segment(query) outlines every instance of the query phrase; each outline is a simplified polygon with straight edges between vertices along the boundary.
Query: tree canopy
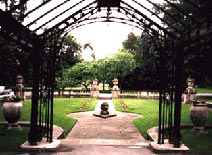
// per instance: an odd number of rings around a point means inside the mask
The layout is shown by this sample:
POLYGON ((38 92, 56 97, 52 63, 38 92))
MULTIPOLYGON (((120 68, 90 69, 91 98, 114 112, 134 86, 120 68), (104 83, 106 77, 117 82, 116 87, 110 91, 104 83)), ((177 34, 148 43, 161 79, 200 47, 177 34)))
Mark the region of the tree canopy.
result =
POLYGON ((132 72, 125 77, 124 81, 123 88, 128 89, 157 89, 158 87, 158 82, 156 66, 155 67, 156 60, 156 56, 154 44, 154 40, 149 37, 146 33, 142 33, 142 35, 136 35, 131 32, 126 39, 123 43, 123 49, 128 51, 134 56, 136 63, 136 67, 133 72, 132 72))
POLYGON ((119 51, 113 58, 109 58, 101 59, 97 61, 83 61, 78 63, 72 67, 68 68, 69 69, 64 70, 62 78, 57 80, 59 86, 62 87, 68 87, 80 85, 84 85, 87 90, 90 83, 96 78, 99 82, 106 83, 104 82, 110 83, 115 77, 118 78, 123 78, 129 73, 133 71, 135 67, 135 61, 133 55, 128 52, 124 51, 119 51))
MULTIPOLYGON (((0 49, 1 53, 0 62, 0 69, 1 73, 0 80, 0 85, 13 86, 15 85, 15 80, 17 75, 19 74, 24 75, 22 76, 29 75, 25 79, 26 83, 30 78, 30 71, 32 67, 31 60, 32 60, 30 51, 25 51, 21 48, 14 42, 10 39, 9 41, 4 38, 0 36, 0 49)), ((9 10, 15 6, 18 1, 18 0, 1 0, 0 3, 4 4, 5 6, 5 10, 9 10)), ((17 9, 12 15, 15 19, 17 19, 21 17, 25 12, 27 8, 26 5, 23 5, 17 9)), ((19 0, 20 3, 24 0, 19 0)))
MULTIPOLYGON (((188 33, 184 33, 183 37, 185 38, 189 38, 189 35, 198 29, 199 29, 198 24, 198 22, 203 22, 204 20, 207 24, 209 29, 211 21, 212 11, 211 6, 212 8, 211 1, 209 0, 195 0, 187 1, 183 0, 179 0, 174 2, 174 5, 167 4, 159 5, 158 6, 163 9, 167 12, 164 16, 165 21, 166 21, 174 26, 178 29, 188 33), (177 10, 175 6, 177 6, 181 11, 177 10)), ((197 45, 201 43, 199 47, 197 46, 198 48, 192 48, 191 50, 187 50, 184 54, 185 58, 184 65, 184 75, 186 79, 189 76, 194 78, 197 84, 200 86, 206 87, 207 86, 212 87, 212 74, 208 68, 207 66, 211 66, 212 62, 211 45, 206 43, 204 45, 204 40, 198 39, 200 40, 195 43, 197 45)), ((177 31, 172 27, 166 23, 163 24, 171 31, 174 32, 177 31)), ((211 35, 208 35, 209 39, 211 39, 211 35)), ((178 44, 179 40, 176 40, 176 44, 178 44)), ((206 28, 200 28, 205 30, 208 28, 204 27, 206 28)), ((159 11, 156 7, 155 10, 159 11)))

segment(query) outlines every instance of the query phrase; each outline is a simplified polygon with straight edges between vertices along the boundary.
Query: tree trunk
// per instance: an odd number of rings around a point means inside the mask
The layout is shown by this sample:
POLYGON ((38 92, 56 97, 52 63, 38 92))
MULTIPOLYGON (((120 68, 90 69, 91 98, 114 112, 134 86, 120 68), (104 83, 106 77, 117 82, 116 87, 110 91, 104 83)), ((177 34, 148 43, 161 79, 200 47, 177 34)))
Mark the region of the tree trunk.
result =
POLYGON ((103 92, 105 89, 105 81, 103 79, 103 92))

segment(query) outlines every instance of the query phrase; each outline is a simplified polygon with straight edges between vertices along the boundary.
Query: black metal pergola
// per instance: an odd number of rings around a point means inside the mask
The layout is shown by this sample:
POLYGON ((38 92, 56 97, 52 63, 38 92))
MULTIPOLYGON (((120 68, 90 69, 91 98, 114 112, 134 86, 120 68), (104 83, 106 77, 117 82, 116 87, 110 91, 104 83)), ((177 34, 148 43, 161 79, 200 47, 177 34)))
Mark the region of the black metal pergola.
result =
MULTIPOLYGON (((180 123, 181 117, 181 98, 183 90, 183 68, 184 54, 192 49, 203 46, 211 46, 211 15, 203 20, 196 19, 191 15, 183 10, 177 5, 178 1, 167 0, 163 0, 163 2, 175 8, 178 13, 188 18, 195 24, 191 27, 174 16, 162 7, 154 2, 154 0, 146 0, 142 1, 134 0, 78 0, 74 1, 66 0, 47 0, 43 1, 21 0, 11 7, 6 6, 1 6, 0 13, 0 35, 7 40, 15 42, 25 51, 32 51, 33 57, 33 84, 32 99, 31 122, 30 131, 28 137, 29 145, 35 145, 45 137, 49 143, 53 141, 53 96, 55 85, 55 66, 60 53, 62 42, 64 37, 73 30, 81 26, 98 22, 113 22, 125 24, 138 28, 154 40, 158 56, 158 69, 160 85, 159 108, 159 121, 158 144, 163 144, 165 139, 168 139, 170 143, 174 144, 174 147, 180 147, 181 143, 180 123), (176 25, 167 21, 151 9, 152 6, 179 24, 176 25), (14 18, 14 15, 21 7, 28 6, 28 10, 21 14, 21 16, 14 18)), ((201 14, 205 10, 198 6, 191 0, 184 0, 189 6, 196 9, 197 13, 201 14)))

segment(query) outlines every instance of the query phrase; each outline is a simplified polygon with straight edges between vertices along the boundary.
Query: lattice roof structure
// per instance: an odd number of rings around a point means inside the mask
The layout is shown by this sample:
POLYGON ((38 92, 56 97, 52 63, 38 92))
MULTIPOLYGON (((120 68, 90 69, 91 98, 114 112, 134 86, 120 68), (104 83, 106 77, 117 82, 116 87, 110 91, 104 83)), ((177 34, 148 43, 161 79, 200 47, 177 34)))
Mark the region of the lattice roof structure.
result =
POLYGON ((65 36, 73 30, 81 26, 98 22, 115 22, 129 25, 138 28, 155 37, 160 44, 160 60, 161 72, 164 76, 169 70, 164 73, 164 68, 171 66, 171 73, 170 81, 166 81, 163 76, 160 77, 161 83, 159 113, 159 138, 158 143, 164 143, 165 133, 166 131, 164 118, 167 117, 172 122, 168 122, 169 131, 168 136, 169 140, 173 142, 177 148, 180 144, 180 114, 182 89, 181 87, 182 83, 181 74, 182 70, 183 52, 199 46, 211 46, 212 27, 211 25, 212 17, 210 0, 205 0, 205 5, 201 5, 194 0, 183 0, 189 7, 195 10, 196 16, 193 16, 189 11, 182 8, 178 5, 181 0, 94 0, 23 0, 17 1, 12 7, 10 1, 1 0, 6 3, 0 5, 0 33, 1 37, 14 41, 24 49, 29 49, 33 51, 33 55, 35 59, 33 71, 34 70, 32 107, 31 128, 29 139, 30 143, 34 145, 41 139, 43 135, 47 136, 47 141, 52 141, 53 111, 53 91, 55 57, 60 47, 57 43, 59 37, 65 36), (48 61, 50 68, 48 71, 49 75, 48 79, 49 95, 49 100, 50 106, 48 117, 47 126, 42 126, 41 116, 38 124, 37 113, 39 100, 42 96, 40 86, 43 80, 41 66, 44 61, 48 61), (174 8, 178 15, 185 20, 189 20, 190 23, 184 22, 165 9, 162 5, 158 5, 157 2, 168 5, 174 8), (162 107, 165 105, 170 108, 169 105, 175 103, 175 111, 172 112, 173 108, 171 107, 170 112, 166 117, 162 107), (164 19, 163 16, 170 18, 177 24, 164 19), (171 62, 165 62, 170 54, 171 56, 171 62), (176 40, 180 40, 181 45, 175 45, 176 40), (47 60, 43 58, 45 54, 50 54, 47 60), (167 47, 169 42, 172 46, 171 49, 167 47), (43 129, 47 129, 44 135, 43 129), (23 9, 27 6, 27 10, 23 9), (45 44, 47 39, 49 42, 45 44))

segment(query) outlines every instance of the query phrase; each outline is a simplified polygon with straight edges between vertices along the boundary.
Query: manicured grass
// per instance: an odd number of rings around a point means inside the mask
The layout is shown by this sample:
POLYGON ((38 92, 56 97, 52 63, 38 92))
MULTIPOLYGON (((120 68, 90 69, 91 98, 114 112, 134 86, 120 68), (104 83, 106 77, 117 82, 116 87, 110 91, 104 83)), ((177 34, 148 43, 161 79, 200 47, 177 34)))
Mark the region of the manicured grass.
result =
POLYGON ((124 112, 130 112, 140 114, 144 117, 136 118, 133 122, 138 129, 144 137, 147 137, 146 132, 148 129, 152 127, 157 126, 158 122, 158 102, 157 100, 153 100, 135 99, 121 99, 127 106, 128 104, 129 110, 127 110, 121 107, 119 103, 118 104, 118 99, 114 99, 116 100, 113 100, 115 105, 116 110, 124 112))
POLYGON ((54 112, 54 124, 55 124, 62 127, 64 130, 64 136, 68 135, 67 134, 75 124, 76 122, 76 120, 72 118, 67 117, 66 115, 73 112, 91 111, 94 110, 95 106, 97 102, 97 100, 96 99, 92 99, 92 102, 91 99, 83 98, 66 98, 62 99, 58 98, 59 99, 55 99, 54 112), (85 109, 81 109, 80 106, 86 102, 90 102, 86 108, 85 109))
POLYGON ((6 129, 2 126, 0 126, 0 150, 7 151, 15 151, 19 149, 19 146, 25 142, 26 142, 26 141, 28 137, 29 127, 22 127, 18 130, 4 130, 6 129))
MULTIPOLYGON (((114 99, 116 110, 126 112, 131 112, 143 115, 142 117, 135 119, 133 122, 138 129, 144 137, 147 137, 146 133, 148 129, 153 127, 158 126, 158 100, 131 99, 114 99), (119 100, 121 100, 127 105, 129 109, 125 109, 119 104, 119 100)), ((85 98, 65 98, 63 99, 59 98, 55 99, 54 106, 54 124, 61 126, 64 130, 64 137, 69 132, 76 122, 76 120, 72 118, 65 116, 69 113, 74 112, 87 111, 94 110, 97 101, 98 100, 94 99, 90 102, 91 99, 85 98), (87 102, 89 102, 88 106, 83 109, 79 108, 87 102)), ((199 135, 196 133, 191 132, 191 129, 181 129, 183 139, 182 140, 184 144, 190 148, 192 153, 199 154, 205 153, 212 154, 211 145, 212 133, 212 129, 208 130, 208 135, 199 135)), ((22 127, 22 130, 18 131, 5 132, 0 125, 0 150, 16 150, 21 144, 27 140, 27 136, 29 129, 28 127, 22 127)), ((190 105, 186 104, 182 104, 182 109, 181 124, 192 124, 190 119, 189 114, 190 105)), ((30 121, 30 116, 31 102, 27 101, 23 103, 23 111, 21 121, 30 121)), ((210 112, 209 118, 206 125, 211 126, 212 118, 212 112, 210 112)), ((2 109, 0 106, 0 121, 4 121, 2 113, 2 109)))
POLYGON ((200 94, 212 94, 212 88, 195 88, 196 92, 200 94))
MULTIPOLYGON (((94 110, 97 101, 96 99, 84 98, 59 98, 54 100, 54 124, 60 126, 64 129, 64 132, 63 137, 65 137, 75 124, 76 120, 72 118, 67 117, 67 114, 74 112, 89 111, 94 110), (88 103, 86 107, 83 109, 79 108, 86 103, 88 103)), ((22 130, 12 131, 5 131, 3 126, 0 126, 0 141, 1 145, 0 146, 0 150, 13 150, 18 149, 18 148, 23 142, 27 141, 28 136, 29 127, 22 127, 22 130)), ((23 112, 20 121, 30 121, 31 105, 31 101, 27 101, 23 102, 23 112)), ((2 107, 0 107, 0 122, 5 121, 3 117, 2 111, 2 107)))
MULTIPOLYGON (((126 112, 130 112, 137 113, 142 115, 142 117, 135 119, 133 122, 138 129, 145 138, 147 138, 146 134, 147 130, 153 127, 158 126, 158 100, 152 100, 132 99, 120 99, 129 107, 129 111, 121 107, 119 103, 119 99, 115 99, 114 101, 116 109, 116 110, 126 112)), ((196 133, 191 132, 191 129, 183 129, 181 130, 183 139, 182 138, 183 143, 191 149, 190 153, 191 152, 197 154, 208 153, 212 154, 211 146, 212 142, 211 140, 212 138, 212 129, 208 130, 208 135, 200 135, 196 133)), ((181 119, 181 124, 187 125, 192 123, 189 115, 190 105, 186 104, 182 104, 181 119)), ((212 118, 212 112, 209 113, 209 118, 206 123, 206 126, 211 126, 212 118)))
POLYGON ((212 143, 212 129, 208 130, 207 129, 208 133, 207 135, 202 135, 192 132, 191 129, 182 129, 181 131, 183 140, 182 140, 184 144, 190 148, 192 153, 202 155, 208 154, 206 155, 212 154, 212 149, 211 151, 212 143))

